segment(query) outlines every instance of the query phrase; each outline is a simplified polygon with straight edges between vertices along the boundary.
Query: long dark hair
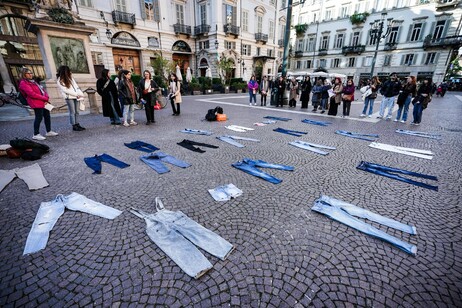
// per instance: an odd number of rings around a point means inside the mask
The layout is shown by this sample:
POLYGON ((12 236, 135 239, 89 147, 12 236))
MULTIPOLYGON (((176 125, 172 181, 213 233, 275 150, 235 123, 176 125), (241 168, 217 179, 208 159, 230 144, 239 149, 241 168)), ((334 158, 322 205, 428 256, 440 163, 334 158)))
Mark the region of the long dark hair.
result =
POLYGON ((104 79, 109 79, 109 74, 108 76, 109 70, 107 69, 103 69, 101 73, 101 78, 104 79))
POLYGON ((63 85, 67 88, 68 88, 71 86, 72 82, 72 74, 69 67, 64 65, 58 68, 56 77, 60 82, 63 85))

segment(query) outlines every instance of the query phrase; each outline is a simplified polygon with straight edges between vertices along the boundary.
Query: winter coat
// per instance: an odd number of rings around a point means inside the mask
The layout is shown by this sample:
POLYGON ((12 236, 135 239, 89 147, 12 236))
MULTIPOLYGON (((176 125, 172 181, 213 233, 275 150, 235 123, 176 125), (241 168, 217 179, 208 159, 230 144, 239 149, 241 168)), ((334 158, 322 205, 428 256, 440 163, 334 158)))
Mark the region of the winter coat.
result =
POLYGON ((301 95, 300 100, 303 101, 308 101, 309 99, 310 93, 312 89, 312 86, 310 81, 306 80, 302 83, 301 90, 301 95))
POLYGON ((50 100, 48 95, 41 85, 40 85, 33 80, 21 79, 19 83, 19 90, 23 95, 26 99, 28 104, 31 108, 44 108, 45 104, 50 100))
POLYGON ((291 81, 289 84, 289 100, 296 100, 298 96, 298 82, 295 82, 295 83, 291 81))
POLYGON ((118 97, 118 93, 117 88, 114 82, 110 79, 106 79, 101 78, 97 80, 96 86, 97 88, 97 93, 102 97, 102 101, 103 117, 114 117, 111 101, 112 102, 115 110, 119 117, 122 117, 122 114, 118 97), (105 83, 109 80, 109 82, 105 88, 105 83))
POLYGON ((255 94, 259 87, 259 84, 254 80, 250 80, 248 83, 248 85, 249 93, 254 90, 255 90, 255 94))
POLYGON ((175 95, 175 103, 182 103, 181 88, 181 83, 178 81, 176 81, 175 87, 176 85, 176 90, 174 94, 172 91, 172 87, 171 83, 173 82, 170 82, 169 91, 171 94, 175 95))
POLYGON ((72 78, 70 87, 68 88, 63 84, 62 84, 60 80, 57 81, 58 87, 59 88, 64 99, 77 99, 78 96, 83 98, 84 94, 77 84, 75 80, 72 78))
POLYGON ((398 81, 393 81, 390 79, 386 81, 385 81, 382 86, 380 92, 384 97, 393 97, 398 95, 400 90, 401 90, 401 83, 398 81))
POLYGON ((352 97, 350 101, 354 101, 354 97, 355 87, 354 85, 347 85, 343 87, 343 89, 342 93, 345 94, 350 95, 351 93, 352 97))
POLYGON ((334 100, 335 98, 335 103, 340 104, 342 102, 342 98, 343 86, 342 84, 335 84, 333 88, 333 92, 335 93, 334 100))

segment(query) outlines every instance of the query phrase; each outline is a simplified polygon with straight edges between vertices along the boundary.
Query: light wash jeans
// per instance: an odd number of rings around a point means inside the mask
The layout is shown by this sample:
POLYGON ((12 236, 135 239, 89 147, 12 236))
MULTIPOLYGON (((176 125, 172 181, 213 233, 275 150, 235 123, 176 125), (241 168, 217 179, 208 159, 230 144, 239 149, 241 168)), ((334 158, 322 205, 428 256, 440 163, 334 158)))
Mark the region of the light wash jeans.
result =
POLYGON ((337 148, 333 147, 327 146, 311 143, 306 142, 298 140, 297 141, 291 142, 289 142, 289 144, 300 148, 314 152, 318 154, 324 155, 324 156, 329 154, 329 152, 323 151, 318 148, 334 150, 337 148))
POLYGON ((145 220, 147 225, 147 233, 150 239, 165 253, 188 275, 197 279, 213 267, 212 265, 196 247, 197 246, 224 261, 234 248, 233 245, 215 233, 207 229, 198 223, 194 221, 180 211, 173 212, 163 209, 154 214, 150 214, 139 210, 131 210, 133 214, 145 220))
POLYGON ((188 133, 188 134, 205 135, 212 135, 213 133, 209 131, 194 129, 185 128, 184 130, 180 130, 179 132, 188 133))
POLYGON ((395 97, 383 97, 382 101, 381 102, 379 115, 380 117, 384 117, 385 111, 387 107, 388 109, 388 111, 387 118, 391 118, 393 110, 393 108, 395 97))
POLYGON ((133 122, 134 120, 134 109, 135 105, 133 104, 128 104, 130 105, 125 105, 123 111, 123 117, 125 122, 133 122), (130 121, 128 121, 128 117, 130 113, 130 121))
POLYGON ((441 134, 426 132, 416 131, 404 130, 400 129, 396 129, 396 133, 404 134, 408 135, 421 137, 433 139, 441 139, 441 134))
POLYGON ((228 201, 232 199, 242 195, 243 192, 233 184, 229 184, 221 186, 212 189, 207 190, 216 201, 228 201))
POLYGON ((79 105, 80 105, 79 101, 76 100, 78 99, 67 99, 65 100, 68 108, 69 114, 70 124, 72 125, 79 124, 79 110, 80 112, 79 105))
POLYGON ((362 114, 366 115, 367 109, 369 106, 369 112, 368 114, 369 116, 372 115, 373 111, 374 104, 375 98, 366 97, 364 101, 364 106, 362 114))
POLYGON ((142 156, 139 158, 158 173, 161 174, 169 172, 169 170, 163 162, 171 164, 181 168, 186 168, 191 166, 190 164, 180 160, 172 156, 159 151, 148 154, 142 156))
POLYGON ((396 120, 400 120, 402 114, 402 119, 405 123, 407 120, 409 108, 410 103, 412 99, 412 97, 410 94, 406 99, 404 104, 398 108, 396 120))

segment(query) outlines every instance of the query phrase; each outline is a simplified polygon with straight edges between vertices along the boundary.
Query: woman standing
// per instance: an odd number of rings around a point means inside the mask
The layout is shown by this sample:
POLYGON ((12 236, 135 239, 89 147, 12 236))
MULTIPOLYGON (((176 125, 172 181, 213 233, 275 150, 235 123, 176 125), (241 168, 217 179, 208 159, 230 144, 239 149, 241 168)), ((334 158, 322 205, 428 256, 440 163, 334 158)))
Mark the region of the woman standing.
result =
POLYGON ((19 90, 26 99, 28 104, 34 111, 35 116, 34 125, 34 134, 32 139, 37 140, 44 140, 47 138, 45 136, 56 136, 59 134, 51 130, 51 119, 49 110, 45 109, 45 105, 48 101, 49 97, 41 85, 36 82, 33 78, 33 74, 31 70, 27 68, 23 68, 21 71, 21 79, 19 82, 19 90), (46 129, 46 133, 44 137, 40 133, 40 126, 42 119, 44 119, 46 129))
POLYGON ((407 77, 407 81, 406 83, 400 92, 397 99, 397 103, 399 107, 397 114, 397 116, 394 122, 401 120, 401 123, 405 123, 407 119, 409 107, 410 103, 412 99, 416 94, 416 77, 414 76, 409 76, 407 77), (401 119, 401 115, 402 115, 402 119, 401 119), (404 113, 403 111, 404 108, 404 113))
POLYGON ((156 101, 155 94, 159 89, 158 85, 155 81, 151 79, 151 75, 150 71, 146 70, 145 69, 144 73, 144 79, 141 79, 138 86, 140 95, 145 102, 146 125, 150 125, 151 123, 155 123, 154 112, 154 105, 156 101))
POLYGON ((352 79, 348 79, 346 85, 343 89, 343 98, 342 96, 343 104, 343 117, 348 117, 350 112, 351 104, 352 101, 354 101, 354 95, 355 87, 352 79))
POLYGON ((289 107, 296 107, 296 101, 298 97, 298 83, 295 77, 292 77, 290 82, 289 85, 289 107))
POLYGON ((313 111, 316 111, 319 105, 320 107, 321 103, 321 99, 323 87, 323 83, 321 79, 318 79, 312 89, 313 94, 312 97, 312 104, 314 108, 313 111))
POLYGON ((254 106, 256 106, 256 94, 259 87, 258 83, 257 83, 255 75, 252 75, 252 76, 249 82, 248 82, 249 100, 249 105, 252 105, 252 99, 254 102, 254 106))
POLYGON ((132 125, 134 126, 138 124, 134 120, 134 106, 137 101, 137 96, 135 87, 131 78, 131 72, 127 70, 122 70, 118 88, 119 90, 119 95, 121 99, 121 103, 124 105, 124 109, 123 113, 124 121, 123 125, 126 127, 132 125), (130 112, 130 122, 127 120, 130 112))
POLYGON ((73 80, 72 74, 68 66, 61 66, 58 68, 57 77, 58 81, 57 82, 58 86, 61 91, 62 95, 66 102, 68 108, 70 121, 74 131, 82 131, 86 129, 79 124, 79 110, 80 101, 84 99, 84 95, 74 79, 73 80))
POLYGON ((338 112, 338 107, 340 103, 341 105, 342 100, 342 96, 343 88, 342 82, 340 78, 335 78, 335 82, 333 88, 334 95, 330 98, 330 104, 329 108, 328 115, 331 115, 336 116, 338 112))
POLYGON ((429 78, 424 80, 422 84, 419 88, 417 92, 417 96, 414 98, 413 102, 414 106, 413 111, 413 117, 414 119, 411 125, 420 125, 422 117, 423 110, 426 109, 427 106, 431 99, 432 87, 432 80, 433 79, 429 78))
POLYGON ((308 104, 310 97, 310 93, 312 89, 312 85, 309 76, 306 76, 301 86, 301 97, 300 95, 301 107, 302 109, 306 109, 308 108, 308 104))
POLYGON ((182 102, 181 89, 181 84, 178 80, 176 74, 172 73, 170 75, 169 93, 169 97, 172 108, 173 114, 171 115, 176 116, 180 115, 180 103, 182 102), (176 103, 176 107, 175 109, 175 105, 176 103))
POLYGON ((376 99, 378 90, 379 90, 381 84, 379 79, 378 76, 374 76, 368 85, 370 88, 371 92, 372 93, 365 97, 364 102, 364 106, 363 111, 360 117, 365 117, 366 115, 367 109, 369 105, 369 110, 368 117, 371 118, 372 116, 374 104, 374 100, 376 99))
MULTIPOLYGON (((332 87, 331 82, 327 79, 325 79, 324 82, 321 93, 321 106, 322 110, 321 113, 325 113, 323 112, 327 109, 327 105, 329 98, 329 91, 332 87)), ((317 108, 316 106, 313 110, 313 112, 316 112, 317 108)))
POLYGON ((122 117, 122 113, 118 97, 118 93, 117 88, 115 82, 110 79, 108 69, 103 69, 101 73, 101 78, 97 80, 96 86, 98 94, 102 97, 102 102, 103 116, 110 118, 111 125, 121 125, 120 117, 122 117))

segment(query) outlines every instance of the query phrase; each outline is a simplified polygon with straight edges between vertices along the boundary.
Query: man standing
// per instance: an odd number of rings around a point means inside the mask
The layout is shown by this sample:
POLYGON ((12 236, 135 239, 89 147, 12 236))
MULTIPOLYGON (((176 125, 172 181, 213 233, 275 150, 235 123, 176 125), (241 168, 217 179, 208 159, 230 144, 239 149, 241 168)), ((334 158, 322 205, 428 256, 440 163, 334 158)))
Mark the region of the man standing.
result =
POLYGON ((267 80, 267 76, 264 76, 262 81, 261 82, 260 86, 261 100, 261 106, 266 106, 267 95, 270 88, 269 85, 269 81, 267 80))
POLYGON ((283 107, 283 96, 285 88, 285 86, 286 86, 284 81, 283 76, 280 76, 276 82, 275 81, 275 86, 277 90, 276 103, 276 107, 283 107))
POLYGON ((396 97, 401 89, 401 84, 397 78, 397 73, 391 73, 389 79, 383 83, 380 92, 383 97, 381 103, 379 115, 377 118, 383 118, 385 113, 386 108, 388 108, 388 113, 385 120, 390 120, 392 115, 394 102, 396 97))

